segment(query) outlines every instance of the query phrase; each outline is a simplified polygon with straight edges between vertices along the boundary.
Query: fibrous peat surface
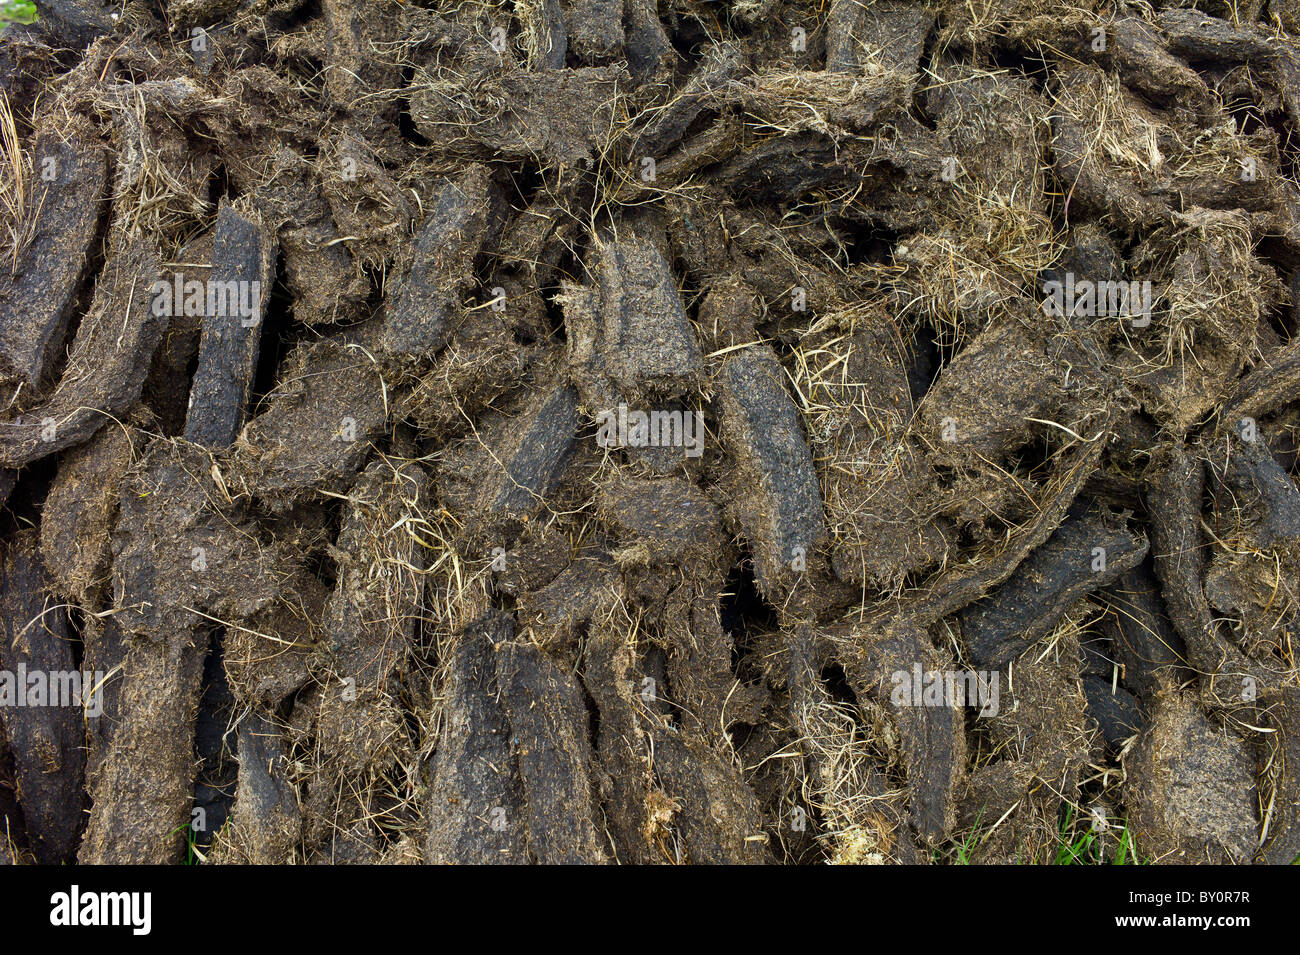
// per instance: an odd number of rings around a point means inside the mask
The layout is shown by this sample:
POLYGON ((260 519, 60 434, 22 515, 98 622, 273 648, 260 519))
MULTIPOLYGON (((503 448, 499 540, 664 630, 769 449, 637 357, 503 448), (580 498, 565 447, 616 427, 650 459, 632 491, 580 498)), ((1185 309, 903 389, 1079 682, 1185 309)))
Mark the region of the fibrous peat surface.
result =
POLYGON ((1300 852, 1300 6, 1292 0, 1111 5, 1082 0, 39 0, 36 23, 6 25, 0 47, 0 863, 718 863, 1293 862, 1300 852))

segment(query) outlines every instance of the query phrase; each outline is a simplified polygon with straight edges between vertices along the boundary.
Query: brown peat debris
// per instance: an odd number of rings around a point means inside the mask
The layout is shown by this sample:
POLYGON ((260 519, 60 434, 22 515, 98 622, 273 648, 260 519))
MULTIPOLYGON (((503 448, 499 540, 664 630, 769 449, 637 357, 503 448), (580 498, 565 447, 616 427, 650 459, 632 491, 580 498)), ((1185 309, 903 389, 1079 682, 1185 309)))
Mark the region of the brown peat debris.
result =
POLYGON ((0 32, 0 863, 569 864, 1291 863, 1300 858, 1300 76, 1300 8, 1293 3, 1123 5, 886 0, 40 0, 37 19, 0 32))

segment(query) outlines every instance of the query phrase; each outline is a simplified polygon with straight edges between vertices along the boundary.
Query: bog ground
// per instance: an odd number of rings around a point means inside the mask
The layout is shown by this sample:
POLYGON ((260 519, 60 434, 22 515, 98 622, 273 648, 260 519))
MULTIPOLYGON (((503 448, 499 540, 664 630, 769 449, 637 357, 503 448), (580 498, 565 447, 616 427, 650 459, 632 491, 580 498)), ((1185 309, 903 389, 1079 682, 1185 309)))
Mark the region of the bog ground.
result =
POLYGON ((1300 5, 1291 0, 1175 5, 834 0, 42 0, 0 7, 0 676, 0 861, 19 863, 1154 863, 1290 863, 1300 856, 1300 185, 1300 5))

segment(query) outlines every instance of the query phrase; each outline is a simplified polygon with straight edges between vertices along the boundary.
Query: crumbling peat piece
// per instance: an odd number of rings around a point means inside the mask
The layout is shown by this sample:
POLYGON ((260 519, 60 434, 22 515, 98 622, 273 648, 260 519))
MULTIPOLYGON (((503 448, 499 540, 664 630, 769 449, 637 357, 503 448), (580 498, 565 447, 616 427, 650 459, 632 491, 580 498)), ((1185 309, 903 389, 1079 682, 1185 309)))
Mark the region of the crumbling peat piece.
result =
POLYGON ((15 115, 31 115, 35 98, 42 86, 60 67, 50 47, 37 36, 35 30, 11 23, 7 26, 4 44, 0 44, 0 87, 4 87, 9 103, 11 113, 15 115))
POLYGON ((721 544, 720 515, 716 506, 700 489, 679 478, 644 479, 623 474, 604 488, 598 498, 598 510, 604 522, 621 546, 620 561, 642 560, 657 566, 668 566, 691 558, 711 556, 721 544))
POLYGON ((510 303, 504 316, 499 316, 490 306, 465 313, 465 321, 453 332, 448 343, 411 390, 394 394, 394 416, 417 425, 423 438, 449 441, 464 435, 480 418, 495 408, 506 406, 535 384, 536 373, 546 374, 548 358, 554 358, 558 351, 547 344, 535 343, 545 322, 545 307, 536 291, 531 296, 516 294, 524 287, 517 278, 498 275, 488 280, 504 294, 493 301, 510 303), (531 344, 521 345, 519 337, 534 339, 531 344))
POLYGON ((1220 415, 1220 420, 1230 427, 1239 428, 1243 421, 1259 419, 1300 396, 1300 338, 1267 355, 1256 367, 1238 380, 1220 415))
POLYGON ((41 15, 33 31, 52 46, 82 49, 99 37, 112 31, 114 24, 112 5, 102 0, 44 0, 40 9, 41 15))
MULTIPOLYGON (((664 672, 670 690, 664 693, 681 711, 676 720, 683 734, 694 737, 714 750, 715 755, 725 760, 729 746, 727 728, 729 724, 758 722, 767 689, 736 663, 738 654, 743 654, 745 635, 727 628, 722 618, 728 585, 719 571, 672 588, 665 594, 654 593, 655 585, 663 586, 662 581, 632 572, 623 574, 631 596, 659 618, 657 628, 666 656, 664 672)), ((714 568, 724 563, 715 557, 714 568)), ((735 621, 726 621, 735 629, 735 621)))
POLYGON ((143 640, 132 641, 123 662, 122 688, 119 701, 120 719, 107 752, 90 786, 92 804, 85 834, 77 859, 84 864, 159 864, 180 862, 184 846, 184 832, 191 823, 195 776, 194 721, 199 703, 206 638, 192 641, 168 640, 158 647, 143 640))
POLYGON ((1147 543, 1130 535, 1121 517, 1102 508, 1079 503, 1046 543, 1034 550, 1005 584, 991 595, 961 611, 962 634, 972 663, 991 670, 1003 668, 1026 648, 1053 629, 1064 614, 1079 598, 1114 581, 1119 575, 1136 566, 1147 553, 1147 543))
MULTIPOLYGON (((253 183, 256 207, 275 230, 283 260, 283 281, 293 298, 295 319, 305 325, 326 325, 355 319, 361 313, 369 288, 361 261, 347 250, 350 243, 343 243, 341 232, 315 166, 296 150, 286 147, 275 150, 267 161, 270 168, 253 183)), ((364 174, 366 166, 358 162, 358 179, 364 174)))
MULTIPOLYGON (((800 625, 785 635, 789 650, 788 692, 790 720, 799 737, 804 764, 807 805, 820 811, 822 836, 829 844, 829 860, 834 864, 881 864, 887 860, 912 865, 927 859, 909 825, 906 797, 886 775, 885 758, 873 751, 859 731, 859 720, 869 714, 873 721, 880 710, 869 698, 863 708, 835 699, 823 674, 826 662, 824 648, 819 648, 812 626, 800 625)), ((798 805, 795 816, 808 811, 798 805)))
MULTIPOLYGON (((623 21, 623 0, 563 0, 559 4, 551 3, 564 11, 563 27, 567 37, 568 47, 584 65, 601 65, 615 59, 622 51, 625 40, 623 21)), ((562 54, 559 59, 563 62, 562 54)))
POLYGON ((1186 667, 1186 647, 1165 614, 1157 581, 1153 577, 1149 564, 1145 563, 1121 575, 1116 582, 1098 595, 1099 601, 1107 606, 1113 621, 1113 651, 1122 671, 1124 685, 1145 699, 1150 699, 1165 683, 1176 683, 1190 675, 1186 667))
MULTIPOLYGON (((1210 460, 1210 470, 1216 481, 1216 499, 1231 495, 1232 517, 1242 525, 1241 533, 1260 549, 1272 549, 1300 543, 1300 488, 1274 456, 1266 439, 1245 429, 1245 437, 1239 432, 1212 446, 1215 453, 1210 460)), ((1229 506, 1216 500, 1216 510, 1224 510, 1229 506)))
POLYGON ((1261 835, 1265 840, 1257 858, 1258 863, 1291 866, 1300 856, 1300 690, 1288 688, 1279 693, 1266 694, 1261 704, 1269 727, 1276 729, 1263 744, 1265 754, 1264 769, 1260 776, 1262 815, 1261 835))
POLYGON ((337 679, 351 679, 357 688, 383 688, 409 653, 420 616, 423 550, 419 545, 419 530, 430 482, 426 471, 416 462, 401 464, 383 458, 367 467, 348 494, 348 508, 335 547, 337 584, 325 607, 326 652, 330 674, 337 679), (389 533, 395 527, 408 529, 405 535, 389 533))
POLYGON ((202 332, 197 365, 191 389, 185 429, 186 440, 208 447, 222 448, 232 443, 242 427, 250 396, 259 350, 263 319, 273 283, 276 253, 273 235, 256 217, 245 217, 228 205, 223 205, 217 217, 212 264, 206 287, 209 291, 202 323, 202 332))
POLYGON ((909 350, 896 324, 876 306, 830 312, 803 337, 797 349, 795 384, 810 408, 805 413, 813 456, 821 482, 834 574, 843 581, 894 590, 908 574, 919 574, 941 562, 949 547, 944 525, 934 514, 936 474, 908 427, 914 413, 908 379, 909 350))
POLYGON ((58 471, 45 501, 41 522, 41 548, 43 557, 58 591, 80 606, 97 607, 107 588, 111 556, 110 537, 117 514, 122 481, 144 443, 144 435, 133 428, 115 423, 98 432, 83 445, 69 451, 60 459, 58 471))
POLYGON ((1139 847, 1154 863, 1183 864, 1202 862, 1225 864, 1250 862, 1257 843, 1256 787, 1253 763, 1242 740, 1210 723, 1191 699, 1175 692, 1161 696, 1151 722, 1125 762, 1131 824, 1139 847))
POLYGON ((1200 688, 1209 704, 1227 709, 1251 703, 1249 688, 1273 687, 1275 681, 1263 668, 1252 663, 1241 649, 1222 634, 1206 594, 1204 585, 1207 560, 1202 528, 1202 497, 1205 485, 1204 462, 1181 443, 1160 446, 1152 456, 1146 503, 1151 522, 1154 568, 1167 614, 1186 647, 1188 663, 1198 675, 1200 688))
POLYGON ((34 859, 26 849, 26 837, 21 808, 16 801, 17 783, 12 754, 5 733, 4 722, 0 719, 0 834, 0 866, 34 863, 34 859))
POLYGON ((979 720, 988 738, 988 755, 982 753, 961 794, 960 817, 962 828, 983 826, 990 838, 981 839, 972 861, 982 864, 1041 863, 1051 861, 1060 840, 1060 812, 1080 799, 1080 788, 1092 751, 1092 724, 1079 678, 1078 642, 1066 626, 1052 634, 1053 645, 1038 644, 1043 654, 1015 664, 1013 679, 1002 679, 996 698, 996 711, 979 720), (1000 818, 1004 823, 988 831, 1000 818))
POLYGON ((945 655, 935 648, 927 633, 904 619, 881 631, 852 628, 829 638, 855 647, 856 655, 845 669, 849 684, 862 699, 872 698, 880 707, 887 710, 898 738, 897 747, 907 779, 911 826, 919 838, 930 845, 938 844, 952 831, 956 820, 956 793, 966 773, 966 745, 964 712, 960 706, 922 706, 897 693, 900 673, 911 679, 916 667, 923 673, 953 668, 945 655))
POLYGON ((622 589, 614 562, 602 553, 580 555, 547 584, 518 596, 518 617, 523 636, 541 647, 554 651, 573 651, 593 617, 608 611, 622 589))
POLYGON ((276 391, 269 397, 265 409, 250 420, 236 442, 230 458, 234 475, 262 503, 276 512, 286 511, 302 498, 322 490, 344 492, 369 455, 373 444, 386 429, 388 408, 387 391, 380 371, 364 349, 327 340, 299 346, 288 358, 276 391))
POLYGON ((540 389, 515 416, 501 416, 487 422, 485 427, 453 449, 440 473, 443 495, 466 511, 468 539, 477 545, 508 547, 524 523, 546 506, 546 498, 556 487, 576 447, 580 420, 576 390, 569 384, 555 382, 540 389))
POLYGON ((606 859, 607 844, 597 825, 589 717, 580 683, 535 644, 514 639, 512 617, 492 612, 461 632, 446 671, 447 704, 443 712, 443 732, 434 755, 428 808, 429 831, 424 858, 434 864, 450 861, 569 863, 600 863, 606 859))
POLYGON ((627 150, 629 157, 666 156, 680 143, 688 128, 711 103, 713 96, 744 74, 744 56, 738 47, 728 43, 716 43, 708 46, 702 58, 690 74, 680 95, 664 105, 662 111, 648 117, 627 150))
POLYGON ((661 725, 655 727, 653 768, 664 796, 678 808, 673 817, 680 830, 686 860, 698 864, 761 864, 767 861, 760 808, 754 795, 735 766, 725 761, 701 739, 687 732, 681 732, 661 725))
MULTIPOLYGON (((560 0, 541 0, 541 2, 518 10, 522 32, 527 36, 528 64, 533 69, 553 70, 564 68, 568 51, 567 12, 560 0)), ((599 29, 602 33, 609 28, 603 21, 599 29)), ((612 6, 621 13, 621 4, 616 2, 612 6)), ((596 0, 597 6, 603 9, 606 5, 596 0)), ((620 42, 622 36, 620 23, 619 28, 620 42)))
POLYGON ((934 16, 927 10, 915 8, 902 3, 879 3, 869 6, 856 0, 833 0, 827 19, 826 70, 833 72, 863 73, 880 68, 915 73, 934 16))
MULTIPOLYGON (((1046 183, 1042 168, 1044 157, 1043 143, 1049 130, 1050 105, 1025 77, 991 74, 967 64, 945 63, 925 97, 926 106, 936 118, 937 129, 953 155, 958 180, 971 183, 980 197, 990 197, 1021 213, 1043 214, 1046 183)), ((972 210, 969 198, 954 198, 953 215, 972 210)), ((1008 263, 990 262, 994 268, 1005 268, 1008 263)), ((990 214, 987 207, 979 213, 990 214)))
POLYGON ((394 289, 381 335, 382 348, 389 353, 417 356, 430 356, 445 344, 452 319, 461 306, 462 295, 473 285, 475 264, 494 229, 500 226, 500 195, 486 167, 473 166, 457 180, 449 180, 436 192, 431 210, 411 250, 410 263, 394 289))
POLYGON ((1126 17, 1116 21, 1107 31, 1113 42, 1109 44, 1108 59, 1126 85, 1150 101, 1161 105, 1206 112, 1213 108, 1213 98, 1205 82, 1200 75, 1171 51, 1157 26, 1136 17, 1126 17))
POLYGON ((1170 8, 1161 11, 1156 21, 1171 52, 1191 63, 1199 65, 1207 63, 1221 64, 1268 63, 1278 55, 1276 46, 1270 42, 1266 33, 1253 23, 1240 29, 1227 21, 1195 10, 1170 8))
POLYGON ((82 626, 83 654, 82 667, 85 672, 104 674, 98 701, 101 712, 94 716, 86 715, 86 780, 93 780, 110 747, 121 718, 122 667, 128 648, 128 639, 117 624, 114 616, 84 618, 82 626))
POLYGON ((1267 437, 1247 430, 1221 438, 1210 445, 1208 471, 1213 505, 1209 521, 1215 543, 1204 580, 1205 595, 1214 609, 1231 623, 1235 641, 1255 664, 1276 670, 1300 622, 1300 593, 1286 581, 1300 580, 1300 489, 1271 451, 1267 437))
MULTIPOLYGON (((405 768, 414 772, 417 757, 410 749, 397 701, 391 694, 335 684, 313 687, 297 698, 288 722, 288 738, 295 748, 289 765, 302 810, 302 854, 306 864, 353 864, 382 862, 388 840, 378 824, 381 816, 390 825, 401 822, 401 813, 392 800, 400 794, 384 783, 405 768)), ((404 855, 415 848, 407 843, 396 849, 404 855)))
POLYGON ((656 804, 663 806, 655 786, 650 749, 650 708, 641 696, 645 678, 635 650, 620 629, 603 620, 595 622, 588 632, 587 661, 582 680, 598 711, 599 722, 593 759, 593 773, 605 823, 611 838, 613 860, 625 864, 646 864, 656 861, 656 804))
POLYGON ((541 864, 599 863, 606 861, 592 793, 589 715, 577 679, 533 644, 514 640, 496 646, 497 681, 512 734, 512 745, 524 791, 529 852, 541 864))
POLYGON ((82 862, 161 863, 179 858, 194 796, 194 727, 212 624, 225 622, 237 627, 256 622, 257 613, 273 607, 282 590, 281 578, 292 576, 295 559, 273 544, 266 547, 254 525, 244 522, 229 502, 221 474, 209 452, 188 443, 156 440, 124 480, 113 544, 114 620, 127 634, 116 726, 91 789, 93 810, 79 857, 82 862))
POLYGON ((1073 215, 1093 216, 1120 228, 1153 227, 1169 222, 1190 205, 1195 213, 1215 209, 1238 208, 1255 211, 1269 207, 1269 195, 1279 188, 1276 176, 1241 177, 1239 161, 1248 160, 1260 171, 1275 167, 1276 151, 1269 148, 1267 135, 1216 138, 1212 131, 1228 118, 1222 107, 1213 107, 1192 73, 1178 78, 1196 90, 1188 105, 1205 113, 1204 117, 1157 110, 1115 76, 1087 63, 1061 73, 1052 120, 1053 147, 1058 181, 1070 184, 1070 210, 1073 215), (1158 137, 1163 144, 1157 152, 1142 149, 1138 144, 1158 137))
POLYGON ((514 626, 508 617, 497 614, 463 630, 447 668, 447 701, 443 713, 443 726, 431 768, 431 781, 427 809, 428 833, 424 854, 430 864, 464 863, 504 864, 528 862, 523 785, 511 748, 509 721, 499 700, 494 645, 512 638, 514 626))
POLYGON ((751 348, 727 357, 717 374, 722 437, 728 453, 736 464, 734 501, 739 522, 749 540, 754 559, 756 580, 765 593, 776 595, 793 583, 825 535, 821 493, 797 407, 785 387, 785 372, 770 350, 751 348))
POLYGON ((104 151, 85 124, 77 123, 66 129, 42 131, 33 144, 33 184, 24 199, 28 218, 18 226, 25 239, 9 268, 0 273, 0 381, 9 382, 6 391, 23 384, 28 399, 41 397, 63 345, 76 294, 82 281, 102 214, 101 200, 108 176, 104 151))
POLYGON ((618 398, 635 407, 679 397, 697 385, 700 371, 699 350, 674 277, 658 243, 636 235, 607 236, 597 240, 596 286, 589 290, 570 286, 564 300, 570 359, 585 401, 592 413, 611 409, 618 398))
MULTIPOLYGON (((928 627, 957 612, 985 596, 1011 577, 1029 554, 1046 542, 1065 519, 1089 475, 1096 469, 1103 450, 1102 442, 1094 442, 1073 450, 1043 491, 1041 510, 1023 525, 1012 532, 1007 542, 991 555, 986 563, 952 569, 935 575, 923 586, 907 592, 896 602, 885 602, 864 619, 863 627, 886 627, 896 619, 911 618, 918 625, 928 627)), ((837 652, 846 658, 846 670, 852 659, 861 655, 858 648, 850 642, 837 647, 837 652)))
POLYGON ((554 486, 575 441, 575 433, 578 422, 575 395, 571 387, 559 386, 545 393, 535 412, 524 422, 525 426, 494 481, 487 485, 482 499, 488 512, 512 517, 533 512, 554 486))
POLYGON ((332 593, 307 567, 286 575, 273 603, 258 612, 246 628, 227 630, 222 643, 222 661, 231 690, 239 705, 257 705, 271 710, 307 685, 323 666, 324 643, 322 639, 326 607, 332 593))
POLYGON ((149 367, 149 360, 168 323, 166 318, 153 315, 149 294, 159 271, 156 255, 142 242, 113 256, 104 266, 89 313, 80 322, 63 374, 48 401, 23 413, 17 420, 0 423, 0 467, 16 467, 79 444, 122 413, 138 398, 149 367))
POLYGON ((425 850, 426 861, 498 863, 533 861, 552 864, 605 861, 604 837, 598 834, 592 786, 592 758, 587 710, 579 683, 533 644, 513 640, 514 626, 511 617, 494 612, 461 632, 447 673, 449 697, 444 713, 444 734, 433 761, 429 808, 430 828, 425 850))
POLYGON ((96 708, 93 677, 89 686, 74 664, 71 635, 65 610, 49 599, 47 578, 37 553, 37 533, 27 530, 6 541, 0 551, 0 689, 0 715, 14 760, 18 796, 31 849, 41 864, 52 865, 72 861, 82 820, 84 753, 81 715, 96 708))
POLYGON ((964 348, 943 369, 918 410, 921 429, 930 437, 933 462, 950 466, 1000 460, 1032 439, 1032 420, 1056 420, 1070 405, 1065 369, 1053 359, 1062 340, 1045 335, 1037 325, 1037 316, 1025 309, 985 329, 964 348))
POLYGON ((398 39, 400 32, 395 16, 376 15, 384 8, 359 6, 346 0, 324 0, 322 7, 326 58, 324 72, 326 100, 339 109, 345 111, 357 129, 378 142, 388 140, 395 146, 400 141, 399 122, 400 106, 384 93, 401 85, 401 73, 396 63, 387 58, 374 56, 373 50, 398 39))
POLYGON ((1150 330, 1140 334, 1128 333, 1126 345, 1118 348, 1118 369, 1146 411, 1172 433, 1183 434, 1208 419, 1252 357, 1252 350, 1266 338, 1268 311, 1285 300, 1288 294, 1276 271, 1255 256, 1252 217, 1240 209, 1200 208, 1174 214, 1172 223, 1151 235, 1132 253, 1133 267, 1150 276, 1153 297, 1160 288, 1160 305, 1154 308, 1150 330), (1208 308, 1209 301, 1222 301, 1220 309, 1208 308))
POLYGON ((283 864, 293 861, 301 834, 301 819, 296 794, 288 778, 286 747, 282 729, 263 712, 254 709, 240 720, 238 728, 237 756, 239 767, 238 792, 229 828, 222 833, 212 861, 254 865, 283 864))
POLYGON ((270 606, 297 562, 289 549, 264 539, 262 532, 231 503, 222 472, 211 455, 199 447, 180 441, 154 440, 123 483, 118 520, 112 537, 114 610, 123 629, 154 642, 185 641, 185 634, 216 616, 218 622, 241 622, 270 606))
MULTIPOLYGON (((458 87, 469 86, 470 77, 454 74, 446 79, 417 70, 410 89, 411 118, 419 134, 449 153, 473 159, 508 156, 539 160, 568 169, 590 165, 603 139, 608 135, 618 91, 630 85, 624 68, 598 67, 535 72, 494 67, 466 97, 448 96, 444 84, 449 82, 458 87), (506 110, 494 109, 493 100, 510 104, 506 110)), ((482 45, 476 55, 498 59, 484 37, 475 37, 482 45)))

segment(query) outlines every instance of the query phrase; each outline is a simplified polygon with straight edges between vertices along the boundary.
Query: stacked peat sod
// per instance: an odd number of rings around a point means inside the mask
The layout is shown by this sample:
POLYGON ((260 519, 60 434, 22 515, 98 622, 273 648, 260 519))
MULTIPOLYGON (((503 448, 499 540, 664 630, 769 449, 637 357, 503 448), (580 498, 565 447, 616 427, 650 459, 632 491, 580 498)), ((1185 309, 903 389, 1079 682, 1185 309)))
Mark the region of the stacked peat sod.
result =
POLYGON ((1291 302, 1300 281, 1300 7, 1292 0, 1178 7, 844 0, 46 0, 38 23, 4 31, 0 259, 0 621, 0 860, 7 862, 1051 862, 1086 844, 1088 859, 1290 863, 1300 852, 1300 317, 1291 302), (54 698, 59 676, 86 673, 78 699, 54 698))

